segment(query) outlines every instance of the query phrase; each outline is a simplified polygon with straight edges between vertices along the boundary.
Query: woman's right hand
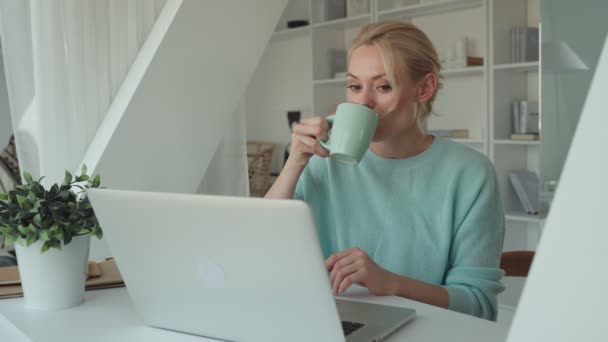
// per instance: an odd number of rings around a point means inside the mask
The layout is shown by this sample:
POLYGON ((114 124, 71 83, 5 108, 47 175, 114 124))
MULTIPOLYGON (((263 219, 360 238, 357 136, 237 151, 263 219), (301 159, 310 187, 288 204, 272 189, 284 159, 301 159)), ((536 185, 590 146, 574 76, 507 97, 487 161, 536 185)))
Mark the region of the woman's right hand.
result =
POLYGON ((328 138, 328 132, 330 128, 325 118, 317 116, 318 117, 305 118, 301 120, 301 122, 294 127, 292 134, 290 153, 288 161, 302 168, 305 167, 311 157, 315 155, 322 157, 329 157, 330 154, 328 150, 321 146, 317 138, 326 141, 328 138))

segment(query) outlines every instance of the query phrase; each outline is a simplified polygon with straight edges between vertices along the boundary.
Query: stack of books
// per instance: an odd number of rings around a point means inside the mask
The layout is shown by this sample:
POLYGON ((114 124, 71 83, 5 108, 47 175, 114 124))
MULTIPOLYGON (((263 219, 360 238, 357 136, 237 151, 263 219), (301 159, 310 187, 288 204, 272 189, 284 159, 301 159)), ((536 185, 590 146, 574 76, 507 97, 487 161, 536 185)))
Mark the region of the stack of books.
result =
POLYGON ((539 29, 536 27, 513 27, 510 31, 510 43, 511 63, 518 63, 534 61, 539 61, 539 29))
POLYGON ((523 209, 526 213, 531 215, 539 213, 539 177, 533 172, 525 170, 519 170, 517 171, 513 171, 509 173, 509 180, 514 189, 523 209))
POLYGON ((539 114, 537 102, 522 100, 516 100, 511 103, 512 123, 512 129, 511 140, 520 140, 529 141, 538 140, 539 136, 539 114))

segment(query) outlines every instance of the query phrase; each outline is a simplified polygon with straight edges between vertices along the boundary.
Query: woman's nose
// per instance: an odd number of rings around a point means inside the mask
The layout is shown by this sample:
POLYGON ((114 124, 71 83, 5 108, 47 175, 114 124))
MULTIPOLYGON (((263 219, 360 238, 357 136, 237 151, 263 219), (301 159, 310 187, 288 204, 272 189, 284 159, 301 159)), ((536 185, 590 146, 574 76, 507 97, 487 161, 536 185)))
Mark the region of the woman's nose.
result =
POLYGON ((364 91, 360 93, 359 93, 357 97, 355 98, 353 102, 363 105, 371 109, 373 109, 375 105, 375 100, 373 95, 372 93, 371 95, 369 91, 364 91))

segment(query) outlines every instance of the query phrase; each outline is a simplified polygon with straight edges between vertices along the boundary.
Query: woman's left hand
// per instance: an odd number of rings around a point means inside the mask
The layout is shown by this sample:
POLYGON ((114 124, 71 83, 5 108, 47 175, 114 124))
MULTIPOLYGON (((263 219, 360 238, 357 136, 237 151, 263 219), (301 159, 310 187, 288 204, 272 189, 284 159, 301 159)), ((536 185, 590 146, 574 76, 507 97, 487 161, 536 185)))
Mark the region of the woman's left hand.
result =
POLYGON ((326 262, 326 266, 330 274, 330 281, 334 295, 341 294, 353 284, 358 284, 366 287, 374 295, 391 295, 395 293, 393 273, 386 271, 376 264, 364 251, 356 247, 331 255, 326 262))

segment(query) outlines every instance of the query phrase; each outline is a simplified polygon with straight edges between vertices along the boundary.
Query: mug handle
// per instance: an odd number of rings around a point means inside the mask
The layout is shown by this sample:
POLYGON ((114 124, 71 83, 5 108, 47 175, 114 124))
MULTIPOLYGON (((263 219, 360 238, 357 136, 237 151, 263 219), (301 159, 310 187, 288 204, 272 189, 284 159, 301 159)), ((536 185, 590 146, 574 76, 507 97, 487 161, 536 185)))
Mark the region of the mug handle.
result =
MULTIPOLYGON (((331 147, 329 143, 329 137, 327 141, 324 141, 320 139, 317 137, 317 139, 321 145, 322 146, 326 149, 331 152, 331 147)), ((330 115, 332 116, 327 116, 325 119, 330 125, 333 124, 333 120, 334 122, 335 115, 330 115)))

